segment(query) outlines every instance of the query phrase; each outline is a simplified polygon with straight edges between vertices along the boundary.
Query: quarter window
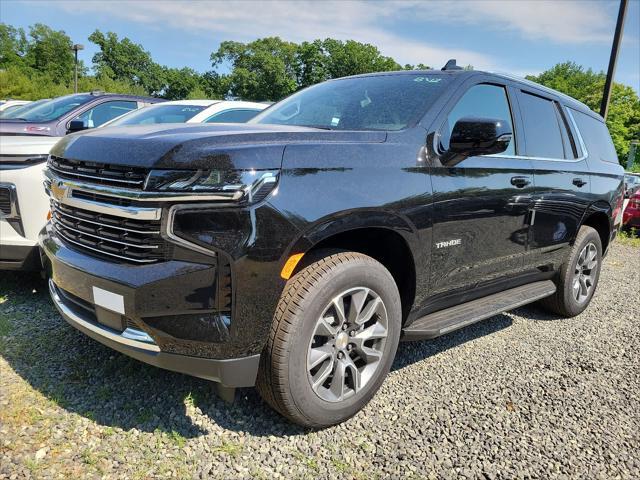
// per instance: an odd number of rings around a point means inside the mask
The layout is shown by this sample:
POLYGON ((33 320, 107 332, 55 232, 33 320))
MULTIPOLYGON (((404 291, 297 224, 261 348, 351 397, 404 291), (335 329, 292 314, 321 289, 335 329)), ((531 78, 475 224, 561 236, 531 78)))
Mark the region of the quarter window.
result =
MULTIPOLYGON (((441 132, 440 146, 443 151, 448 150, 450 134, 456 122, 462 118, 467 117, 476 117, 500 120, 506 122, 510 127, 512 132, 514 132, 511 112, 505 88, 501 86, 486 84, 480 84, 470 88, 457 103, 449 114, 441 132)), ((515 135, 503 155, 515 155, 515 135)))
POLYGON ((591 116, 573 109, 571 111, 587 149, 589 158, 598 158, 603 161, 614 163, 618 163, 618 157, 610 135, 605 123, 591 116))
POLYGON ((533 94, 521 92, 520 99, 520 109, 522 114, 527 151, 527 155, 533 157, 560 159, 565 159, 565 154, 563 140, 558 119, 558 113, 555 104, 552 100, 546 99, 533 94))

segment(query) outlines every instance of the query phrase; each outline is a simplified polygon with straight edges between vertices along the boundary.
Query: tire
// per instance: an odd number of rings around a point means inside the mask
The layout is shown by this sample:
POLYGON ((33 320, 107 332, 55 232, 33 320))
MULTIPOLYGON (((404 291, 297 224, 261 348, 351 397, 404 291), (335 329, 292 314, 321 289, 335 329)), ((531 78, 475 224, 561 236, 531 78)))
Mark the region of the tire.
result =
POLYGON ((276 310, 268 341, 261 358, 257 387, 264 400, 289 420, 305 427, 320 428, 340 423, 354 415, 365 406, 376 393, 388 373, 396 352, 401 328, 401 300, 394 279, 384 266, 372 258, 363 254, 345 251, 333 252, 325 251, 318 254, 287 283, 276 310), (342 330, 338 305, 343 307, 346 330, 342 330), (342 381, 337 381, 343 371, 342 381), (387 337, 381 337, 384 329, 387 337))
POLYGON ((602 262, 602 244, 599 234, 594 228, 587 226, 581 226, 573 246, 560 270, 556 285, 557 289, 555 294, 540 301, 540 305, 552 312, 565 317, 572 317, 581 313, 587 308, 596 289, 599 278, 602 262), (590 255, 594 255, 595 265, 588 265, 584 263, 590 255), (574 288, 577 277, 580 288, 578 294, 574 288), (593 267, 585 269, 586 265, 593 267), (580 256, 585 252, 585 257, 580 256))

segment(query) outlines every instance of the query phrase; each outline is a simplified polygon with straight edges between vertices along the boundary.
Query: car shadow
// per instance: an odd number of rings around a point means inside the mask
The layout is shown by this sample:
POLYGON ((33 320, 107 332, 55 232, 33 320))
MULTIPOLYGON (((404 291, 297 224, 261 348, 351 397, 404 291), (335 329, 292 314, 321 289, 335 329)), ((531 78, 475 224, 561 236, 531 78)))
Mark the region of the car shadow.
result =
MULTIPOLYGON (((0 354, 15 372, 32 387, 58 406, 108 427, 149 432, 159 431, 188 438, 204 435, 221 428, 259 436, 303 435, 307 430, 292 424, 270 409, 253 388, 238 389, 235 402, 229 405, 216 395, 214 385, 207 381, 149 366, 105 347, 89 338, 65 323, 50 302, 46 282, 37 275, 2 272, 0 278, 0 354)), ((433 340, 400 344, 391 371, 396 371, 473 340, 509 327, 513 323, 510 316, 503 314, 433 340)))

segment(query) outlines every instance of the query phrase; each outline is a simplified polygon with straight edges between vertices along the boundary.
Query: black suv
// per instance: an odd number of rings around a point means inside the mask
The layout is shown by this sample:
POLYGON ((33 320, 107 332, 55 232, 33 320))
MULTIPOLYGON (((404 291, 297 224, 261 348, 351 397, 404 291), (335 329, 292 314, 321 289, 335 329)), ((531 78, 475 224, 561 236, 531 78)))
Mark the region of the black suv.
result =
POLYGON ((576 100, 533 83, 496 74, 448 69, 362 75, 325 82, 297 93, 262 112, 248 124, 114 127, 58 142, 49 159, 46 186, 52 198, 52 218, 40 238, 49 272, 52 299, 66 320, 81 331, 116 350, 153 365, 219 382, 221 395, 230 396, 236 388, 256 385, 267 402, 290 420, 313 428, 338 423, 352 416, 372 398, 390 369, 399 340, 429 339, 536 300, 560 316, 574 316, 586 309, 597 285, 602 259, 620 224, 624 176, 603 119, 576 100))
POLYGON ((28 135, 63 136, 74 131, 97 127, 128 112, 164 100, 155 98, 99 92, 91 92, 63 96, 47 101, 25 110, 23 114, 16 118, 0 119, 0 135, 28 135))

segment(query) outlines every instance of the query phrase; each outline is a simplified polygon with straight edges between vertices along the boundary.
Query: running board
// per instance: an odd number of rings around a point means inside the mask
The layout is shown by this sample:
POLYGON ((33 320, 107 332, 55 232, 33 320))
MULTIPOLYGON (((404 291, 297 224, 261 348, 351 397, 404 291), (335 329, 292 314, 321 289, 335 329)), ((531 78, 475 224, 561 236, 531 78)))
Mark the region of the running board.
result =
POLYGON ((434 338, 509 310, 522 306, 551 295, 556 292, 556 286, 550 279, 520 286, 471 301, 429 314, 416 320, 403 330, 402 340, 418 340, 434 338))

